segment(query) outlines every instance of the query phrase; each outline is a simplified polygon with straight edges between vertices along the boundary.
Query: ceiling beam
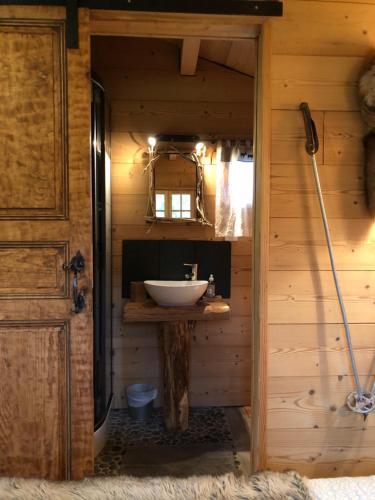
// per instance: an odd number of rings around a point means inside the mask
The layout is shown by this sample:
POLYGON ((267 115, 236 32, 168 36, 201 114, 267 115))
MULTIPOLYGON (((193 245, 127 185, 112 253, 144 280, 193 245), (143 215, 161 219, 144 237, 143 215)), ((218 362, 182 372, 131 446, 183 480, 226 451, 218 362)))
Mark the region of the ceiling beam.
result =
MULTIPOLYGON (((282 1, 278 0, 190 0, 78 0, 79 7, 85 7, 93 9, 120 10, 144 12, 164 12, 185 13, 234 15, 249 16, 282 16, 283 8, 282 1)), ((65 5, 67 0, 0 0, 0 5, 65 5)))
POLYGON ((183 42, 181 50, 181 54, 180 71, 181 75, 193 76, 196 72, 200 46, 200 38, 185 38, 183 42))
MULTIPOLYGON (((94 9, 117 10, 143 12, 160 12, 183 13, 210 14, 234 15, 247 16, 272 16, 279 17, 283 15, 283 5, 282 0, 192 0, 78 0, 79 7, 94 9)), ((67 0, 0 0, 0 5, 21 5, 54 6, 52 5, 62 6, 66 5, 67 0)))

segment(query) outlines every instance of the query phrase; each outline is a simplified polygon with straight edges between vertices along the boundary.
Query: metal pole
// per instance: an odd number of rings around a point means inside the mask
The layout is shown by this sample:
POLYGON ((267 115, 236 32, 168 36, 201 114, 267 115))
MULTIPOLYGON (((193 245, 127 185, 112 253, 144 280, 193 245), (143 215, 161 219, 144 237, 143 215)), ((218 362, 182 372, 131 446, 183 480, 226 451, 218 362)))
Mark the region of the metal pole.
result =
POLYGON ((349 325, 346 310, 343 299, 340 285, 337 274, 332 245, 331 237, 326 214, 321 188, 315 153, 311 155, 311 160, 320 207, 324 228, 330 260, 333 275, 343 321, 345 329, 346 338, 349 350, 353 372, 358 392, 359 399, 363 399, 363 390, 360 381, 352 344, 349 325))

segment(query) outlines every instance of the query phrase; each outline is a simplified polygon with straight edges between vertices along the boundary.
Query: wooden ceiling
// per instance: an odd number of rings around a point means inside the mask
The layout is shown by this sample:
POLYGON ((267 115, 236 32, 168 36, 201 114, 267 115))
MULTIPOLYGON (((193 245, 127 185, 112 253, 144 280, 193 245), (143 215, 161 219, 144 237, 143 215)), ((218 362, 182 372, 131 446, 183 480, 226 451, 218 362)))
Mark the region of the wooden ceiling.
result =
POLYGON ((200 44, 199 57, 201 57, 239 72, 254 77, 256 68, 256 39, 250 39, 248 40, 238 40, 234 41, 224 40, 202 40, 200 44))
MULTIPOLYGON (((180 46, 181 54, 181 58, 180 71, 181 75, 194 75, 196 71, 199 57, 210 61, 249 76, 254 76, 256 68, 256 39, 242 40, 200 40, 197 38, 188 38, 181 41, 177 42, 180 46)), ((176 41, 171 42, 176 43, 176 41)))

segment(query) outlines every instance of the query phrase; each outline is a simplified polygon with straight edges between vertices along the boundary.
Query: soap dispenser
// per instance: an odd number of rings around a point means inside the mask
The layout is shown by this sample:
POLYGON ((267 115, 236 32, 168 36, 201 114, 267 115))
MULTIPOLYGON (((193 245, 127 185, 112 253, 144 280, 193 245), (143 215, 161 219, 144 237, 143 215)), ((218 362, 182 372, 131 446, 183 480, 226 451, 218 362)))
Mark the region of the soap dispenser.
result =
POLYGON ((210 298, 214 298, 216 294, 215 289, 215 283, 213 274, 210 274, 208 282, 208 284, 206 292, 206 297, 210 298))

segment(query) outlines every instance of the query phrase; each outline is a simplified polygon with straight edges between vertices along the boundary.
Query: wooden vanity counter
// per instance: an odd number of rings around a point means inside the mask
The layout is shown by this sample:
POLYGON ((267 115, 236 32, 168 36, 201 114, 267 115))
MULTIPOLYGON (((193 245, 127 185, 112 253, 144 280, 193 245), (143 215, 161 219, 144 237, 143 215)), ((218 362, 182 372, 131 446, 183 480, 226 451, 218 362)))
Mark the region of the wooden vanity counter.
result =
POLYGON ((133 322, 157 322, 180 321, 201 321, 226 319, 230 319, 230 306, 222 300, 208 301, 200 301, 196 304, 191 306, 175 307, 163 307, 158 305, 152 300, 148 300, 144 302, 129 302, 124 305, 122 318, 124 323, 133 322))
POLYGON ((190 349, 191 337, 194 331, 196 321, 221 320, 230 319, 230 306, 222 300, 202 300, 193 306, 175 307, 159 307, 152 299, 141 302, 128 302, 124 305, 122 318, 124 323, 139 322, 160 322, 160 346, 163 358, 163 376, 165 424, 168 430, 175 431, 185 431, 188 427, 189 407, 190 349))

